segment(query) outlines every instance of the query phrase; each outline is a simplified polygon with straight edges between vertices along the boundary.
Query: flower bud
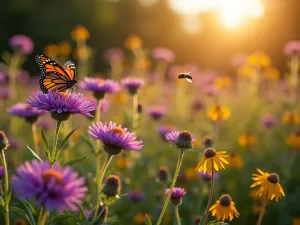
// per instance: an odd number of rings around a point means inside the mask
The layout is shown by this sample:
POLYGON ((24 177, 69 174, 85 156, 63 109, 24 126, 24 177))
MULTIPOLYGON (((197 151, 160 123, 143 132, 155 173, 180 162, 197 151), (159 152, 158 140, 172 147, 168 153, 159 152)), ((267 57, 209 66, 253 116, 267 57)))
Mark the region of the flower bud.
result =
POLYGON ((0 150, 5 150, 9 145, 8 139, 7 138, 4 132, 2 131, 0 131, 0 150))
POLYGON ((121 182, 119 177, 115 175, 110 175, 106 180, 104 183, 102 192, 108 197, 114 197, 120 194, 121 186, 121 182))
POLYGON ((157 175, 159 181, 164 182, 168 181, 169 175, 169 169, 166 167, 161 167, 158 172, 157 175))
MULTIPOLYGON (((106 220, 108 213, 108 207, 106 206, 99 206, 97 211, 97 215, 96 215, 98 218, 93 225, 102 225, 106 220), (101 214, 99 217, 100 212, 101 214)), ((96 209, 93 209, 89 216, 88 217, 88 221, 91 222, 93 220, 96 209)))

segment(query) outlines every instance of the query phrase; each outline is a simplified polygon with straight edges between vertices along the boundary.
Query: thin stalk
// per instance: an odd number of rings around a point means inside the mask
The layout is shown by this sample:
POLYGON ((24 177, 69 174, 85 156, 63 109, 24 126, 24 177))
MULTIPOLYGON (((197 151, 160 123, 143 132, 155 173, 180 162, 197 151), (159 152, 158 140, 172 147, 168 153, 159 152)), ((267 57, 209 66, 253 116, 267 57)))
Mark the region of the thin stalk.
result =
POLYGON ((63 121, 57 120, 56 127, 56 129, 54 141, 52 155, 52 162, 53 164, 56 160, 55 157, 56 159, 57 151, 57 145, 59 133, 62 122, 63 121))
POLYGON ((177 225, 181 225, 180 217, 179 214, 178 205, 176 205, 175 208, 175 215, 177 223, 177 225))
POLYGON ((211 158, 212 167, 212 171, 211 186, 209 196, 208 202, 205 214, 204 225, 207 225, 209 213, 209 209, 211 205, 213 193, 214 185, 214 162, 211 158))
POLYGON ((33 138, 35 149, 36 154, 39 156, 40 156, 40 151, 38 141, 38 136, 36 123, 34 123, 36 122, 32 123, 32 132, 33 138))
POLYGON ((259 219, 258 217, 257 225, 261 225, 265 211, 267 201, 267 197, 268 193, 267 191, 266 193, 263 200, 260 210, 259 219))
POLYGON ((98 181, 98 194, 100 194, 101 193, 102 183, 104 176, 105 173, 107 169, 109 164, 113 157, 114 156, 109 154, 107 157, 105 162, 101 170, 98 181))
POLYGON ((7 199, 9 191, 9 185, 8 172, 6 160, 4 150, 1 150, 1 155, 2 163, 4 171, 4 189, 5 203, 4 207, 5 213, 5 224, 8 225, 10 224, 9 211, 9 201, 7 201, 7 199))
POLYGON ((161 223, 165 212, 171 196, 172 191, 175 185, 177 178, 179 174, 180 169, 183 159, 184 154, 184 150, 181 150, 180 153, 179 158, 177 164, 176 170, 171 184, 170 190, 168 194, 164 203, 164 205, 159 217, 158 221, 156 225, 160 225, 161 223))
POLYGON ((46 222, 48 215, 48 211, 46 210, 42 207, 41 207, 38 221, 37 225, 45 225, 46 223, 46 222))
POLYGON ((94 122, 100 122, 101 120, 101 107, 103 99, 99 99, 98 102, 96 111, 95 116, 96 121, 94 122))
MULTIPOLYGON (((97 152, 96 159, 96 183, 99 179, 100 173, 101 158, 100 149, 100 142, 101 141, 97 140, 95 142, 95 147, 97 152)), ((95 114, 95 118, 96 122, 100 122, 101 120, 101 107, 103 99, 99 99, 97 105, 96 111, 95 114)), ((98 186, 98 191, 100 190, 98 186)))
POLYGON ((132 96, 132 102, 133 100, 132 104, 133 106, 132 111, 133 109, 132 114, 132 130, 136 130, 137 126, 138 118, 138 114, 137 110, 138 106, 138 95, 137 93, 133 95, 132 96))

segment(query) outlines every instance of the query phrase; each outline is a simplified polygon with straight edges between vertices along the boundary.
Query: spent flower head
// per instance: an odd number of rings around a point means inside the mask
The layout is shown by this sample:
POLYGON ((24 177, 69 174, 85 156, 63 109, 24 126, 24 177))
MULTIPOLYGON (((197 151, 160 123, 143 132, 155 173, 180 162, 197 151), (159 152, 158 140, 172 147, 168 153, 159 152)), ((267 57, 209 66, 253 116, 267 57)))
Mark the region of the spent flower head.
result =
POLYGON ((9 143, 8 139, 3 131, 0 131, 0 151, 3 150, 7 149, 9 145, 9 143))
POLYGON ((165 135, 166 140, 170 141, 173 144, 179 149, 185 150, 188 149, 193 149, 193 144, 195 141, 195 136, 191 133, 187 131, 172 131, 174 132, 170 132, 165 135))

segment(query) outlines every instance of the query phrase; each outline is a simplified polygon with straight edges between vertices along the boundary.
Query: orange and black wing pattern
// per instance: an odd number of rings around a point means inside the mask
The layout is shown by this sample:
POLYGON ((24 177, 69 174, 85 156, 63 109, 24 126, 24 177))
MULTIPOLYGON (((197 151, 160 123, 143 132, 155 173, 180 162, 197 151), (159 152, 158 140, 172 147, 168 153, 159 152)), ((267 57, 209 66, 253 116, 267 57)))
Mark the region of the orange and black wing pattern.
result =
POLYGON ((58 90, 59 92, 63 92, 70 88, 76 83, 75 76, 75 66, 73 62, 69 61, 65 63, 64 68, 61 67, 58 63, 44 55, 37 55, 36 60, 41 70, 42 74, 39 81, 40 87, 43 93, 47 94, 49 90, 52 91, 58 90))

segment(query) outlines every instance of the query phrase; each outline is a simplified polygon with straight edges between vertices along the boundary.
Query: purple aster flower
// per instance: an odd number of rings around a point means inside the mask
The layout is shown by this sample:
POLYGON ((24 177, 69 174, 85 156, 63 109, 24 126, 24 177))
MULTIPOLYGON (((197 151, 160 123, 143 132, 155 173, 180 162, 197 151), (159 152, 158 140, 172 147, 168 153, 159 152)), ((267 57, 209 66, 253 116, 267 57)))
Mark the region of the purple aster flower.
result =
POLYGON ((6 82, 7 78, 5 73, 4 72, 0 72, 0 84, 4 84, 6 82))
POLYGON ((173 131, 176 131, 177 129, 176 127, 170 124, 163 124, 159 126, 157 130, 159 135, 159 136, 163 138, 163 140, 166 140, 165 137, 166 134, 173 131))
POLYGON ((131 95, 133 95, 137 93, 138 89, 145 85, 144 79, 137 78, 133 77, 127 77, 129 78, 125 78, 121 80, 121 84, 126 88, 127 88, 127 89, 131 95))
POLYGON ((50 91, 46 94, 39 92, 37 93, 35 98, 30 97, 27 101, 29 105, 36 108, 40 110, 45 110, 51 112, 51 116, 56 120, 62 120, 60 121, 67 120, 71 114, 80 114, 92 117, 92 116, 89 112, 95 110, 95 103, 91 101, 86 101, 82 93, 68 92, 61 93, 57 91, 54 92, 50 91))
POLYGON ((3 166, 0 166, 0 181, 3 179, 4 175, 4 170, 3 166))
POLYGON ((183 150, 187 149, 191 149, 193 148, 193 144, 195 141, 195 136, 189 132, 187 131, 174 131, 167 133, 165 136, 166 140, 170 141, 173 144, 178 148, 183 150))
POLYGON ((125 57, 123 50, 122 52, 122 49, 118 48, 111 48, 107 50, 106 50, 104 54, 104 58, 106 61, 112 63, 110 62, 122 61, 126 58, 125 57))
MULTIPOLYGON (((173 205, 180 205, 182 203, 182 199, 183 197, 186 193, 185 189, 183 188, 178 187, 174 187, 172 190, 171 197, 171 201, 173 205)), ((170 191, 169 187, 167 190, 166 188, 165 194, 168 195, 170 191)))
POLYGON ((89 128, 89 132, 88 130, 89 135, 93 137, 102 141, 104 147, 104 151, 105 151, 109 154, 113 155, 117 155, 121 153, 122 150, 132 150, 134 151, 139 150, 143 147, 142 142, 143 141, 137 141, 136 139, 136 135, 127 131, 127 128, 122 128, 121 126, 117 126, 116 123, 110 122, 107 124, 103 124, 100 122, 96 123, 93 123, 89 128))
POLYGON ((261 118, 261 124, 267 128, 271 128, 275 126, 277 123, 277 119, 274 115, 270 114, 265 114, 267 115, 263 115, 261 118))
POLYGON ((118 83, 116 81, 112 80, 105 80, 101 78, 95 78, 87 77, 81 82, 80 83, 80 88, 87 91, 92 91, 94 95, 97 99, 102 99, 106 93, 115 93, 120 91, 120 87, 118 83))
POLYGON ((292 56, 300 56, 300 40, 292 40, 288 42, 287 43, 284 47, 284 52, 287 56, 291 57, 292 56))
POLYGON ((129 199, 130 199, 135 202, 137 202, 143 200, 145 198, 145 194, 142 192, 136 189, 129 191, 128 194, 129 199))
POLYGON ((195 111, 201 111, 205 106, 206 105, 202 102, 198 100, 197 100, 193 102, 192 105, 192 109, 195 111))
POLYGON ((19 49, 23 52, 22 53, 27 55, 31 53, 32 53, 34 47, 32 39, 27 36, 23 35, 15 35, 11 37, 9 41, 10 45, 13 49, 19 49))
POLYGON ((8 109, 7 112, 12 115, 20 117, 25 119, 27 122, 32 123, 36 122, 36 121, 40 115, 44 114, 46 112, 43 110, 37 110, 37 109, 32 107, 27 104, 23 103, 17 103, 8 109))
POLYGON ((153 49, 152 53, 152 57, 154 60, 161 61, 168 63, 170 63, 174 61, 175 60, 175 56, 174 52, 167 48, 163 47, 160 47, 153 49))
POLYGON ((84 178, 78 178, 78 173, 72 171, 70 167, 63 168, 57 163, 52 167, 47 160, 41 163, 35 160, 30 162, 26 162, 17 168, 16 176, 13 176, 12 181, 13 190, 18 197, 27 198, 34 198, 37 200, 37 204, 42 206, 49 210, 55 209, 61 211, 68 209, 76 211, 77 209, 76 204, 81 204, 87 190, 87 188, 83 186, 85 181, 84 178))
MULTIPOLYGON (((199 172, 198 175, 206 181, 210 181, 212 177, 212 174, 207 173, 209 172, 203 173, 204 172, 199 172)), ((214 178, 215 180, 219 179, 219 173, 218 172, 214 172, 214 178)))
POLYGON ((152 106, 154 107, 150 107, 148 110, 148 114, 151 118, 155 120, 159 120, 164 116, 166 115, 166 111, 165 107, 161 106, 152 106))

